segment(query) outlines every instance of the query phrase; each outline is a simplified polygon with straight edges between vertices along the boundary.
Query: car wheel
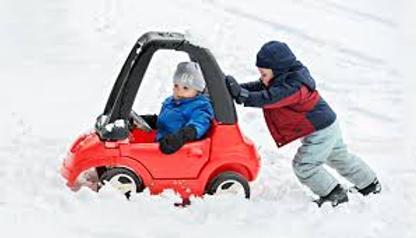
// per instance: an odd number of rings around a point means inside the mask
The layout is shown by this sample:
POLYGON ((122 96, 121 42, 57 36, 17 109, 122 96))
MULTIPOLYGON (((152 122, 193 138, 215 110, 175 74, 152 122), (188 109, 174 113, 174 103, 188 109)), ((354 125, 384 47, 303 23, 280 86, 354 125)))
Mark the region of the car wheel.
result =
POLYGON ((224 172, 215 177, 209 183, 206 189, 206 193, 211 195, 216 194, 216 195, 227 194, 233 194, 243 196, 248 199, 250 198, 250 188, 247 179, 239 174, 234 172, 224 172))
POLYGON ((117 167, 118 168, 114 168, 108 169, 100 176, 100 180, 101 186, 105 185, 109 185, 119 191, 126 196, 128 200, 132 194, 142 192, 144 188, 144 185, 141 178, 129 169, 117 167))

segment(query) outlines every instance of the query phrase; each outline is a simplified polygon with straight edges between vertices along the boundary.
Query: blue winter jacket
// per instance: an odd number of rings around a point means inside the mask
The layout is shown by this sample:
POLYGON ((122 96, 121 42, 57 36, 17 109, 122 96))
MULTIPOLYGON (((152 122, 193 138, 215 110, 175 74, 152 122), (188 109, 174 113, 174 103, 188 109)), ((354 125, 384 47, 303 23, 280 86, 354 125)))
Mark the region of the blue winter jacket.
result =
POLYGON ((157 120, 157 129, 156 140, 158 141, 168 134, 176 133, 181 129, 187 126, 193 126, 196 130, 198 139, 202 138, 211 126, 211 122, 214 116, 213 109, 210 100, 205 96, 200 95, 187 99, 181 99, 177 100, 170 96, 163 102, 162 107, 157 120))

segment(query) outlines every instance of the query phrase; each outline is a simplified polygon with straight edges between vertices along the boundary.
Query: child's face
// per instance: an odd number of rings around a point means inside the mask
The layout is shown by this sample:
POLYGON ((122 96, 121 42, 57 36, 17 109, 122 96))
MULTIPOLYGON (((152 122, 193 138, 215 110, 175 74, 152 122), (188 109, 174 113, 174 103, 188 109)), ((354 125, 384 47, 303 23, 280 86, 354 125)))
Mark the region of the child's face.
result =
POLYGON ((173 91, 173 95, 175 99, 191 98, 197 96, 198 92, 197 90, 190 88, 189 87, 178 84, 174 84, 173 91))
POLYGON ((274 77, 273 72, 271 69, 266 68, 262 68, 258 67, 258 68, 260 75, 260 79, 263 83, 264 85, 268 86, 273 77, 274 77))

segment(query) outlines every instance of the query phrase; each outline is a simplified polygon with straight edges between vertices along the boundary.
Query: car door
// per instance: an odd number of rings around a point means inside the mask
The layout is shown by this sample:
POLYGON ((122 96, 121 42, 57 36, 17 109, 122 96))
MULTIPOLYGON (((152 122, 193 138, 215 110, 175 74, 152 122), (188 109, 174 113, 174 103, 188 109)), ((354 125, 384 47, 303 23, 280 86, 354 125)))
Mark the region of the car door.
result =
POLYGON ((197 178, 204 165, 208 162, 210 152, 211 140, 209 137, 204 139, 185 144, 181 149, 174 153, 169 155, 163 154, 159 149, 159 143, 131 143, 120 146, 120 152, 122 156, 130 157, 143 165, 149 172, 154 179, 188 179, 197 178))

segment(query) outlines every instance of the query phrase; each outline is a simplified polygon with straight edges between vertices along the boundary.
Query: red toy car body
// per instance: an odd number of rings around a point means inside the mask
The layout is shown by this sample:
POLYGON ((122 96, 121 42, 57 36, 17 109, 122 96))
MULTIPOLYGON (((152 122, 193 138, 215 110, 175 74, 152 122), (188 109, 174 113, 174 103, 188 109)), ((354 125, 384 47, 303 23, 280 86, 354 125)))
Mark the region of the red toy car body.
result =
POLYGON ((228 190, 234 184, 239 184, 243 188, 245 197, 249 198, 251 192, 247 181, 253 181, 257 176, 260 165, 260 157, 252 141, 242 134, 236 120, 234 105, 225 86, 222 73, 208 50, 191 44, 181 35, 176 33, 160 33, 150 32, 141 37, 126 62, 113 89, 105 111, 98 119, 95 131, 81 136, 72 145, 61 168, 61 173, 66 180, 69 187, 76 190, 85 185, 97 190, 106 182, 110 182, 129 197, 131 192, 139 192, 146 188, 150 190, 151 194, 157 194, 166 189, 171 189, 180 194, 182 198, 188 198, 192 195, 202 196, 206 193, 213 194, 220 190, 228 190), (141 73, 140 68, 147 68, 147 60, 141 61, 137 59, 146 56, 146 45, 150 45, 156 48, 173 48, 178 51, 182 49, 190 54, 192 59, 200 63, 212 100, 216 117, 209 132, 203 139, 185 144, 180 150, 173 154, 167 155, 160 152, 159 145, 155 140, 156 131, 127 127, 129 119, 125 111, 131 111, 131 105, 120 104, 134 100, 135 95, 126 98, 122 95, 129 95, 131 87, 127 87, 135 73, 142 77, 145 72, 141 73), (207 52, 216 69, 209 69, 210 64, 205 64, 207 58, 197 58, 207 52), (192 57, 192 47, 196 47, 196 57, 192 57), (216 70, 221 73, 214 77, 211 73, 216 70), (127 67, 135 62, 139 62, 137 66, 127 67), (209 79, 215 81, 210 84, 209 79), (145 62, 143 66, 139 64, 145 62))

